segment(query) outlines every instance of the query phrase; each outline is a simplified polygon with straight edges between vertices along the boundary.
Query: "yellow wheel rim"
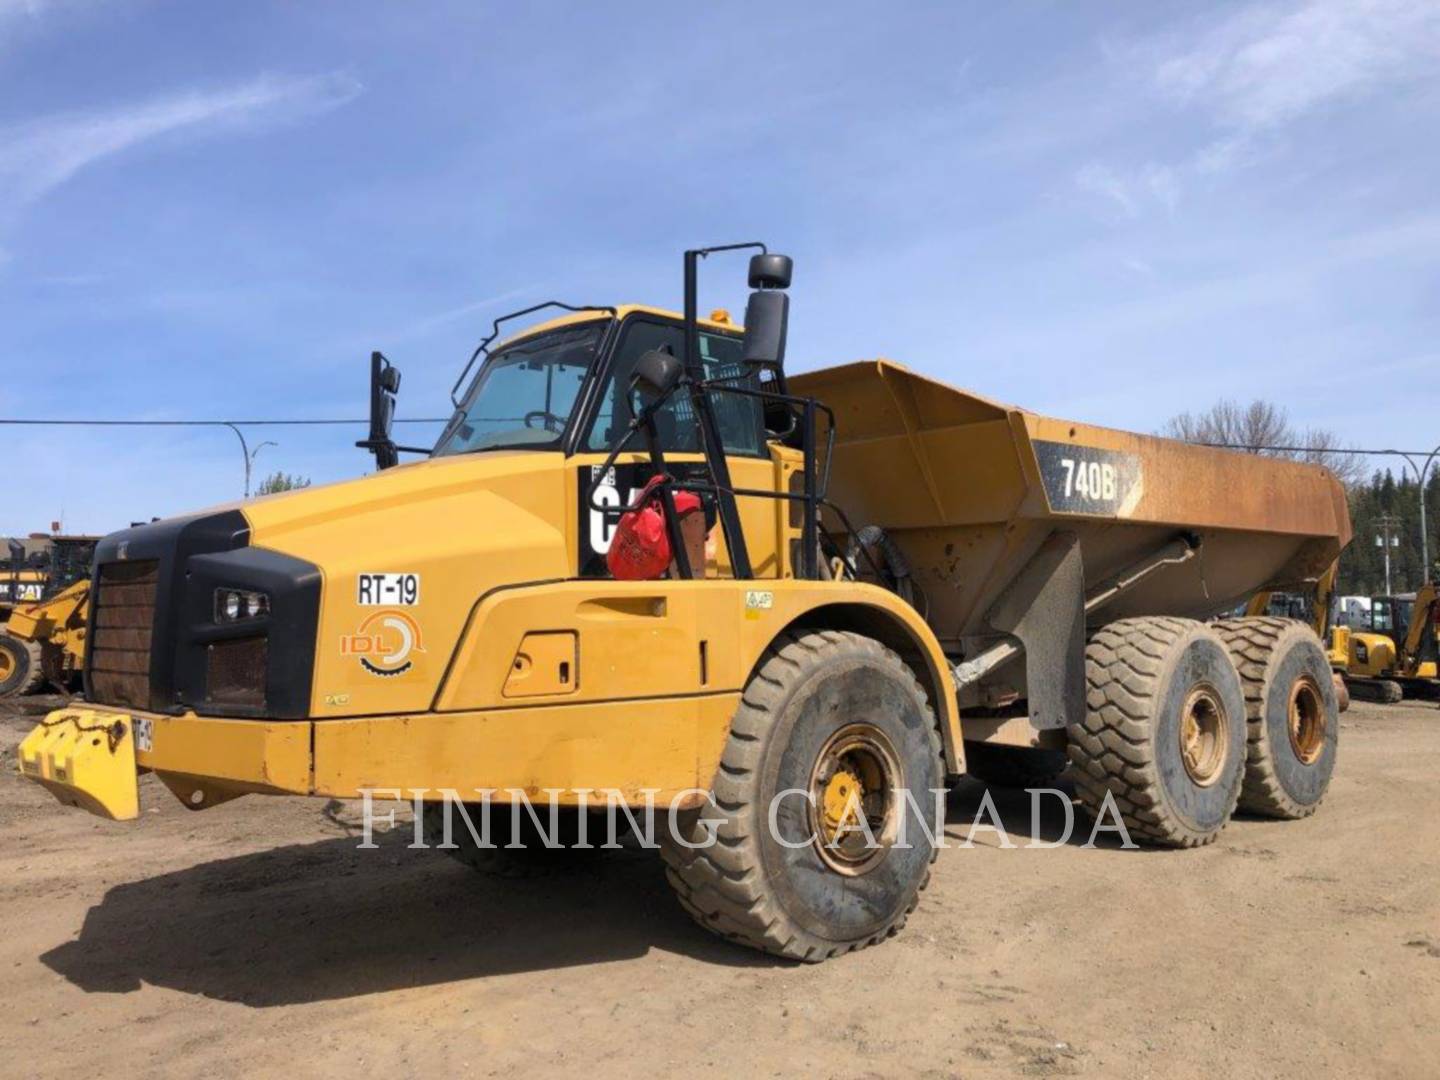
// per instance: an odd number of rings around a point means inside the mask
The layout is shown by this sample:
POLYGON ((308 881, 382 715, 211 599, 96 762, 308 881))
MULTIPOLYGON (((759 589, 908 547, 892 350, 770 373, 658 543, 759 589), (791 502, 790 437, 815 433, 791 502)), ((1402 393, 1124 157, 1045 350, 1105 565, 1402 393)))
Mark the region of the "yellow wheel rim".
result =
POLYGON ((1186 772, 1194 783, 1201 787, 1207 787, 1215 783, 1223 773, 1228 755, 1229 717, 1215 690, 1206 684, 1192 690, 1183 703, 1179 735, 1181 756, 1186 772))
POLYGON ((810 783, 810 824, 820 858, 833 870, 851 876, 863 874, 880 862, 897 837, 903 805, 903 776, 899 761, 887 736, 880 729, 866 722, 845 726, 829 738, 817 756, 810 783))
POLYGON ((1291 689, 1288 711, 1288 727, 1291 746, 1298 759, 1306 765, 1313 764, 1323 752, 1328 724, 1323 696, 1317 684, 1308 676, 1302 676, 1291 689))

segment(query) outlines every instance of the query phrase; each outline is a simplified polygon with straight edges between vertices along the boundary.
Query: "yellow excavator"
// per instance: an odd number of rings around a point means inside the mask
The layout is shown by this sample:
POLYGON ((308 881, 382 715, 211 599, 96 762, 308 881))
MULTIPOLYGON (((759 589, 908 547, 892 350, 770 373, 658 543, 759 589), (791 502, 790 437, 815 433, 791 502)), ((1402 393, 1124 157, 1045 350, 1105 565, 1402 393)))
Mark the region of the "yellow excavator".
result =
POLYGON ((1364 684, 1367 691, 1373 689, 1381 701, 1393 702, 1406 698, 1440 699, 1440 672, 1437 668, 1437 656, 1440 652, 1440 593, 1431 581, 1415 593, 1373 597, 1371 603, 1371 625, 1368 631, 1336 626, 1332 632, 1328 647, 1335 659, 1343 659, 1346 678, 1353 689, 1364 684))
POLYGON ((1440 669, 1436 669, 1440 651, 1440 590, 1432 581, 1415 593, 1372 597, 1369 628, 1333 624, 1330 599, 1334 590, 1335 568, 1319 581, 1313 598, 1264 591, 1254 594, 1246 610, 1249 616, 1280 614, 1309 621, 1324 643, 1332 668, 1343 681, 1350 696, 1392 705, 1406 698, 1440 699, 1440 669))

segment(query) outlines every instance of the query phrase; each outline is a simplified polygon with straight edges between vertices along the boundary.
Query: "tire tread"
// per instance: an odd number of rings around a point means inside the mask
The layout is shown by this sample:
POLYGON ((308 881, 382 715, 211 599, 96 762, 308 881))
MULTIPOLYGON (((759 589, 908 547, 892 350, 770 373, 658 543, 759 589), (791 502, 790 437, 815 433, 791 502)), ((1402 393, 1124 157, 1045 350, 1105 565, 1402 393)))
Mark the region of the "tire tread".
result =
MULTIPOLYGON (((666 835, 660 844, 668 880, 683 908, 699 925, 721 937, 778 956, 809 962, 818 962, 884 941, 902 929, 931 878, 929 864, 910 903, 881 931, 861 940, 841 943, 826 942, 793 925, 786 916, 762 868, 758 816, 760 812, 753 782, 765 753, 767 737, 789 697, 797 676, 802 679, 815 663, 846 652, 865 651, 907 683, 921 703, 927 700, 913 672, 898 655, 873 639, 846 630, 785 631, 762 660, 743 693, 712 789, 716 804, 728 812, 717 830, 718 843, 706 849, 688 849, 666 835)), ((932 709, 925 703, 930 741, 938 776, 943 776, 942 745, 932 709)), ((930 864, 934 862, 939 850, 931 849, 930 864)))
POLYGON ((1096 630, 1086 647, 1087 709, 1084 721, 1068 728, 1068 753, 1079 801, 1097 821, 1107 793, 1111 795, 1129 833, 1154 845, 1189 848, 1212 843, 1223 828, 1201 833, 1174 814, 1164 797, 1152 737, 1154 713, 1157 709, 1166 659, 1185 637, 1203 624, 1184 618, 1157 616, 1119 620, 1096 630))

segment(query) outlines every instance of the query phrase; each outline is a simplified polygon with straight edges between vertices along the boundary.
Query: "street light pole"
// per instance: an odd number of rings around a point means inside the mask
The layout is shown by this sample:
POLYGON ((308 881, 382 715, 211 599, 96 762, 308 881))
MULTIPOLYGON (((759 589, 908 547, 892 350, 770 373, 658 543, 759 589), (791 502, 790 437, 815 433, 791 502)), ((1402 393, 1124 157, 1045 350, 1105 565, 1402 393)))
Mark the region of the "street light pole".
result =
POLYGON ((278 447, 278 443, 267 440, 259 443, 246 454, 245 485, 245 496, 248 500, 250 495, 252 468, 255 457, 264 446, 274 446, 278 447))
POLYGON ((1437 445, 1425 459, 1423 466, 1416 466, 1414 459, 1409 453, 1402 452, 1401 455, 1416 473, 1419 487, 1419 509, 1422 549, 1422 578, 1417 588, 1429 583, 1431 576, 1431 567, 1428 550, 1428 529, 1426 519, 1426 478, 1436 457, 1440 454, 1440 445, 1437 445))

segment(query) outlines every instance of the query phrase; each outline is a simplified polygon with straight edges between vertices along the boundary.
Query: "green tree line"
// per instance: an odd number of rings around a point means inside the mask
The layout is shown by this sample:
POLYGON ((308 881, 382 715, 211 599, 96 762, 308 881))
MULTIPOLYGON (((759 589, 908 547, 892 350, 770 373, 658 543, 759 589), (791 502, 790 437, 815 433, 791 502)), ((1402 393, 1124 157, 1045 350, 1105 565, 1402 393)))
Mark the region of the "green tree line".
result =
POLYGON ((1395 521, 1389 532, 1395 543, 1390 547, 1391 587, 1394 592, 1411 592, 1417 590, 1427 577, 1434 576, 1434 564, 1440 556, 1440 473, 1432 472, 1426 486, 1425 503, 1431 571, 1429 575, 1424 572, 1421 551, 1419 483, 1412 477, 1396 478, 1390 470, 1375 472, 1366 483, 1351 484, 1347 490, 1354 537, 1341 557, 1337 588, 1342 595, 1379 595, 1385 591, 1384 547, 1377 546, 1377 537, 1384 537, 1383 519, 1388 516, 1395 521))

